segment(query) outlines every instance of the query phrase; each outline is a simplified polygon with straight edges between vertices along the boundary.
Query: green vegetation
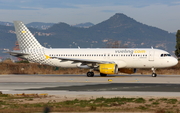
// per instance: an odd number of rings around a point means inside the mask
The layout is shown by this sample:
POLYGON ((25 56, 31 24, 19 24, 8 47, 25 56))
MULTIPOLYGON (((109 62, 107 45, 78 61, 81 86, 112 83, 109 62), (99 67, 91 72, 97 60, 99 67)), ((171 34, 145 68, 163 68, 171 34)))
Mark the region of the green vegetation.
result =
POLYGON ((156 101, 156 102, 151 103, 154 105, 156 105, 160 104, 160 103, 156 101))
POLYGON ((176 99, 169 99, 168 98, 167 103, 171 104, 175 104, 179 101, 176 99))
POLYGON ((178 30, 176 34, 176 47, 175 54, 178 58, 180 54, 180 30, 178 30))
POLYGON ((30 62, 26 60, 22 60, 22 61, 15 62, 18 63, 28 63, 30 62))
POLYGON ((179 105, 180 100, 172 98, 153 98, 149 99, 141 98, 128 98, 122 97, 106 98, 102 97, 94 99, 84 100, 78 99, 55 102, 57 101, 41 102, 37 101, 40 99, 45 99, 48 97, 40 97, 33 95, 28 95, 30 96, 25 95, 21 95, 21 96, 14 95, 0 94, 0 112, 3 113, 7 112, 10 113, 21 113, 28 112, 26 113, 37 112, 42 112, 44 108, 44 107, 48 106, 51 110, 51 112, 88 112, 86 111, 107 112, 144 112, 165 113, 179 113, 180 109, 179 111, 180 103, 179 105), (28 102, 30 101, 31 103, 28 102))
POLYGON ((153 101, 156 100, 152 98, 150 99, 149 100, 149 101, 153 101))
POLYGON ((144 106, 140 105, 140 106, 136 108, 143 110, 147 110, 148 108, 144 106))
POLYGON ((145 99, 141 98, 138 98, 134 100, 136 101, 134 102, 139 103, 145 103, 145 99))
POLYGON ((161 101, 167 101, 169 99, 165 98, 161 98, 157 100, 161 101))

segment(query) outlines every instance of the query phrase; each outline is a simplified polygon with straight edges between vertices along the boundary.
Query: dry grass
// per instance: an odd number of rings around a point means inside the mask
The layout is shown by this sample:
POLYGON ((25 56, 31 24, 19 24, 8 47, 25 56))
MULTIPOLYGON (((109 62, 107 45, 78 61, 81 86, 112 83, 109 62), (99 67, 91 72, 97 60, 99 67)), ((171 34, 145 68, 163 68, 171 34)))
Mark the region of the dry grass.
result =
MULTIPOLYGON (((89 70, 87 69, 70 68, 62 68, 45 65, 41 65, 36 63, 14 63, 10 61, 5 61, 2 63, 0 63, 0 74, 87 74, 85 73, 89 70)), ((180 74, 180 61, 176 66, 169 68, 162 69, 158 69, 157 68, 156 73, 161 74, 168 74, 173 75, 171 74, 178 75, 180 74)), ((139 69, 138 68, 137 73, 146 74, 150 74, 152 73, 151 69, 139 69)))
POLYGON ((7 61, 9 62, 5 61, 7 62, 0 63, 0 74, 85 74, 88 70, 83 69, 71 68, 62 68, 56 67, 45 65, 43 65, 35 63, 15 63, 11 62, 7 61))

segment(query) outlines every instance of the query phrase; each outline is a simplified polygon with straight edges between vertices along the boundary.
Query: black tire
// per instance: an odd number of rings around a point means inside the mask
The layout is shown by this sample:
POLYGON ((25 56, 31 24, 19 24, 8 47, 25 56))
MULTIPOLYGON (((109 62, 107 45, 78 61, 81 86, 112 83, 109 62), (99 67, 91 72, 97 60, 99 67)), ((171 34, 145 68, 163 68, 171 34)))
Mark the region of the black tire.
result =
POLYGON ((152 73, 152 77, 156 77, 158 75, 156 73, 152 73))
POLYGON ((94 72, 91 72, 91 77, 94 77, 94 72))
POLYGON ((108 75, 106 74, 100 73, 100 76, 104 77, 108 75))
POLYGON ((87 72, 87 77, 93 77, 94 76, 94 72, 87 72))

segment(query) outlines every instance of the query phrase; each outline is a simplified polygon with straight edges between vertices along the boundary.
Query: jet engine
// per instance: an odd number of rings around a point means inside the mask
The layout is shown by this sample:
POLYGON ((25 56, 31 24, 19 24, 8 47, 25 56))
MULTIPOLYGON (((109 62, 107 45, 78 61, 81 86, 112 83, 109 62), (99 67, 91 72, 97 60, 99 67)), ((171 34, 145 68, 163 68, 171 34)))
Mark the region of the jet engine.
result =
POLYGON ((105 74, 114 74, 118 73, 118 68, 117 64, 99 64, 99 69, 100 73, 105 74))
POLYGON ((118 70, 122 73, 126 73, 129 74, 136 73, 136 68, 122 68, 118 70))

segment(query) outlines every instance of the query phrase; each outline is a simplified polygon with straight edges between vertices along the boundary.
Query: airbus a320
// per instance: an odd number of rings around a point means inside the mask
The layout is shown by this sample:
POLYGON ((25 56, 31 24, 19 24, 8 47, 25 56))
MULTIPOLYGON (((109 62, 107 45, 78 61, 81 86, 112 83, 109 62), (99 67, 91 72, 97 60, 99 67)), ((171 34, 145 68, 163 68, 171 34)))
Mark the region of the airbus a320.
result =
POLYGON ((137 68, 150 68, 152 71, 152 77, 156 77, 157 75, 155 71, 158 68, 164 68, 173 66, 177 64, 178 62, 176 58, 172 56, 166 51, 158 49, 148 48, 139 48, 141 49, 135 48, 99 48, 95 49, 83 48, 46 48, 41 45, 36 39, 33 35, 23 23, 19 21, 14 21, 15 30, 20 49, 19 51, 9 51, 8 53, 11 55, 25 59, 29 61, 35 62, 48 65, 66 68, 85 68, 90 70, 86 73, 88 77, 93 77, 94 75, 94 71, 98 71, 100 74, 100 76, 106 76, 109 74, 118 74, 118 72, 126 73, 130 74, 135 73, 137 68))

